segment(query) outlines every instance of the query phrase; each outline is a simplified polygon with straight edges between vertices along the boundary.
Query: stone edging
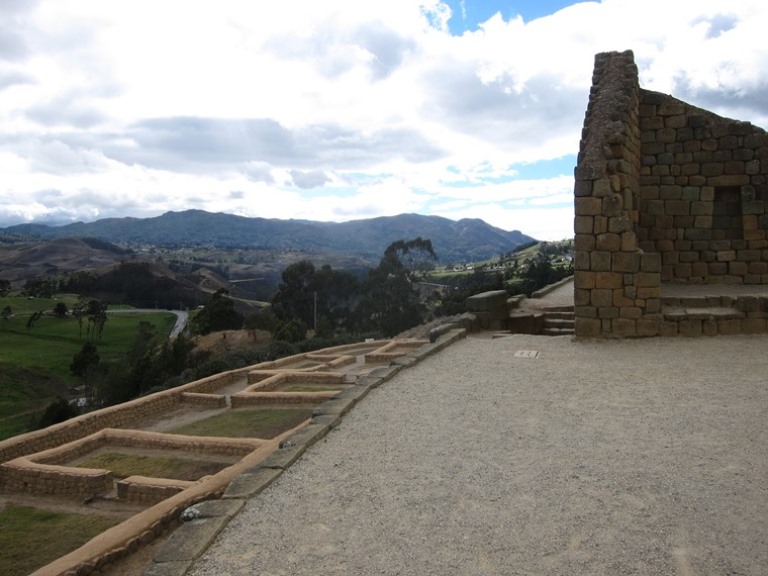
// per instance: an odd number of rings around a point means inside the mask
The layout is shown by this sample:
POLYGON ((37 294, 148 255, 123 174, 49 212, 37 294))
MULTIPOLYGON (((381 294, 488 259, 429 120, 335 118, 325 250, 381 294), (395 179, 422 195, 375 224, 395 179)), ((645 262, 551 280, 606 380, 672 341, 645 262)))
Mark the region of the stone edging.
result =
POLYGON ((541 298, 545 296, 560 287, 574 280, 574 276, 572 275, 552 284, 546 286, 536 291, 531 294, 531 298, 541 298))
POLYGON ((186 509, 181 516, 183 523, 156 552, 151 566, 144 572, 144 576, 184 576, 194 563, 207 549, 226 525, 242 508, 247 500, 258 495, 286 470, 309 448, 342 422, 342 417, 371 391, 384 383, 406 368, 466 337, 467 329, 458 327, 458 324, 447 324, 440 334, 435 334, 434 340, 392 361, 389 366, 374 369, 371 373, 358 379, 354 385, 338 393, 331 399, 318 406, 314 411, 310 423, 281 441, 278 449, 254 466, 243 471, 232 479, 219 500, 207 500, 186 509))

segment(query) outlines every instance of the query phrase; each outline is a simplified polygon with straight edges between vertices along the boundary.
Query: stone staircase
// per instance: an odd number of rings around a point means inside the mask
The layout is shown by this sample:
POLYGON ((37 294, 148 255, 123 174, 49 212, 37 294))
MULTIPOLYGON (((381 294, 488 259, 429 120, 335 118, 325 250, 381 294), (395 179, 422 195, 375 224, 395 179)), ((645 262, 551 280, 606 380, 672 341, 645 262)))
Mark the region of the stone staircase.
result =
POLYGON ((568 335, 573 335, 575 330, 574 326, 575 322, 574 306, 552 306, 542 309, 544 316, 544 321, 542 334, 551 336, 568 335))

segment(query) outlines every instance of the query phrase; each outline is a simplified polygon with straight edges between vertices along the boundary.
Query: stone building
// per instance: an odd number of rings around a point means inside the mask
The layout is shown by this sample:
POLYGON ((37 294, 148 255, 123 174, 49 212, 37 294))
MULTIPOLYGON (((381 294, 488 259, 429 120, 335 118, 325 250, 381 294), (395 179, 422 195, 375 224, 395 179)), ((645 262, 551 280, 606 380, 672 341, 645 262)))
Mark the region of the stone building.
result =
POLYGON ((717 287, 768 285, 768 133, 748 123, 724 118, 670 96, 640 88, 633 54, 629 51, 597 54, 575 176, 575 270, 574 281, 575 329, 576 337, 623 337, 706 333, 767 332, 768 298, 753 294, 745 300, 719 301, 717 287), (676 284, 712 286, 706 314, 665 310, 664 287, 676 284))

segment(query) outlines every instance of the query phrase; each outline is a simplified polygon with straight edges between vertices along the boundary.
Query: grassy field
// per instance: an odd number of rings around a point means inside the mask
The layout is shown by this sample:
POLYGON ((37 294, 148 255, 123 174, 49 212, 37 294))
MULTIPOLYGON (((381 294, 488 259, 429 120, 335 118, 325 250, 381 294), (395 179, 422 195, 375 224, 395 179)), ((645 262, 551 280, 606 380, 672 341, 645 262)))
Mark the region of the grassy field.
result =
POLYGON ((230 410, 219 415, 174 429, 170 432, 178 434, 223 437, 272 438, 296 426, 312 416, 312 409, 296 408, 276 409, 246 409, 230 410))
POLYGON ((28 507, 8 506, 0 511, 0 573, 4 576, 25 576, 58 558, 76 549, 95 536, 118 522, 114 520, 92 515, 82 515, 53 512, 28 507))
MULTIPOLYGON (((79 380, 68 371, 72 359, 86 341, 84 333, 81 337, 78 321, 71 317, 59 318, 47 313, 28 328, 26 323, 34 312, 52 310, 57 303, 63 301, 70 307, 78 299, 74 296, 65 296, 58 299, 11 297, 0 298, 0 311, 9 305, 14 316, 0 319, 0 440, 28 430, 31 421, 36 420, 44 408, 59 395, 67 397, 69 388, 80 384, 79 380)), ((108 361, 125 355, 135 339, 139 322, 146 321, 154 325, 159 334, 168 334, 175 323, 175 316, 168 312, 159 311, 155 313, 109 313, 101 339, 96 344, 101 360, 108 361)))
POLYGON ((135 475, 159 478, 169 478, 188 481, 195 481, 204 476, 215 474, 230 464, 211 462, 210 461, 159 456, 155 456, 117 452, 105 452, 93 456, 80 463, 79 467, 111 470, 116 478, 120 479, 135 475))

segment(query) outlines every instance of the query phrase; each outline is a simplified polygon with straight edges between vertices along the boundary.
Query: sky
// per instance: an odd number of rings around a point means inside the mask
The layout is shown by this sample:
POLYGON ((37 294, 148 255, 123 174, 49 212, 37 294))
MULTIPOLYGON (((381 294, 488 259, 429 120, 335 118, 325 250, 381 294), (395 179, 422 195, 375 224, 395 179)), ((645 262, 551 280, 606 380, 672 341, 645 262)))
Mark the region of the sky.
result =
POLYGON ((548 0, 283 0, 279 2, 233 0, 1 0, 0 5, 0 227, 29 222, 57 224, 114 217, 152 217, 168 211, 195 209, 266 218, 343 221, 410 213, 480 219, 505 230, 519 230, 540 240, 557 240, 573 236, 573 174, 590 86, 595 53, 633 49, 643 88, 663 92, 726 116, 768 128, 768 3, 764 0, 607 0, 583 2, 548 0))

